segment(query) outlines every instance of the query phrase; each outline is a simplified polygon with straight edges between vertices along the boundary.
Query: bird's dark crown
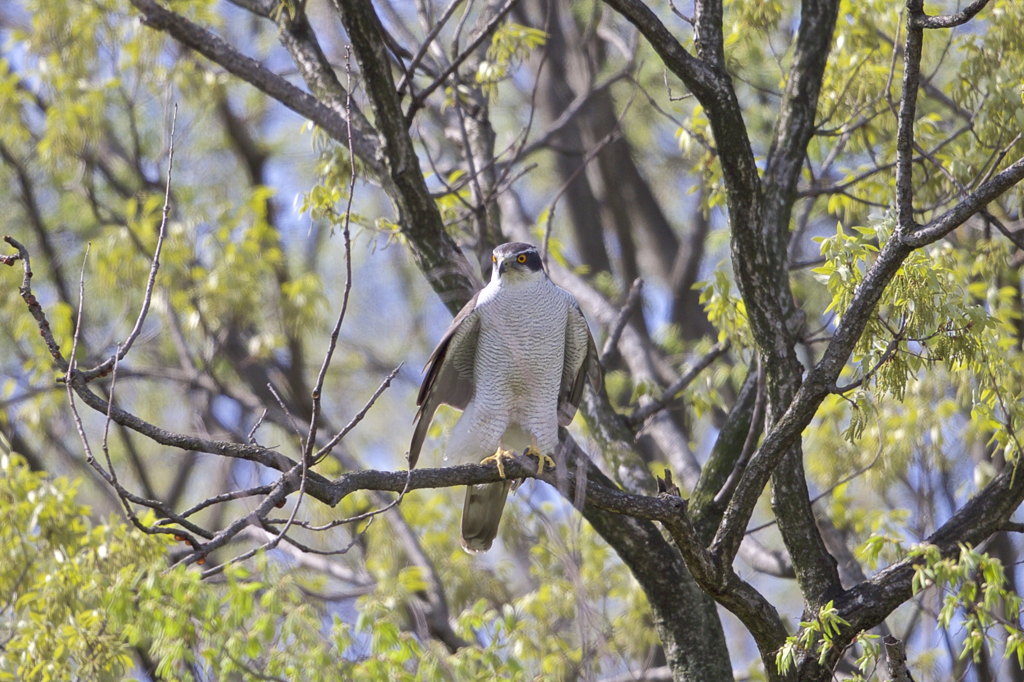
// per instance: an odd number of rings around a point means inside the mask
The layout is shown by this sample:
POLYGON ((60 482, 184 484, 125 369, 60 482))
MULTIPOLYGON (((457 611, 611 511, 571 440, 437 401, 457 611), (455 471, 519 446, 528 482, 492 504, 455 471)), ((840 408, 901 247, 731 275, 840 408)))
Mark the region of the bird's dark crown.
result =
POLYGON ((496 246, 492 253, 497 257, 506 257, 519 254, 520 252, 537 251, 537 248, 532 244, 521 242, 510 242, 496 246))
POLYGON ((493 251, 495 262, 504 260, 508 265, 521 270, 539 271, 543 270, 543 265, 537 249, 534 245, 522 242, 511 242, 497 246, 493 251))

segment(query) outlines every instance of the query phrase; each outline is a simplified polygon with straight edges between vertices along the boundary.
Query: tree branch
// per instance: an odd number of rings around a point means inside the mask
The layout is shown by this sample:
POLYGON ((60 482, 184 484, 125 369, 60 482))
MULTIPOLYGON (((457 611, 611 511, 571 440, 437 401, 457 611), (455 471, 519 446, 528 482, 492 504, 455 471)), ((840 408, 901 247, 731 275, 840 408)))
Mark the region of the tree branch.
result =
POLYGON ((410 122, 417 111, 421 108, 428 97, 439 87, 447 81, 470 55, 474 53, 489 36, 517 2, 517 0, 508 0, 505 4, 480 32, 470 38, 470 43, 452 62, 448 68, 429 85, 425 88, 413 99, 405 116, 406 120, 410 122))
MULTIPOLYGON (((944 557, 958 556, 962 545, 976 546, 998 531, 1005 529, 1008 520, 1024 500, 1024 478, 1011 466, 1007 466, 983 489, 977 493, 944 524, 924 541, 928 544, 937 546, 944 557)), ((839 615, 848 621, 850 625, 841 627, 839 642, 850 641, 860 632, 871 629, 883 621, 893 610, 913 596, 912 581, 920 558, 910 557, 892 565, 851 589, 836 599, 835 605, 839 615)))
MULTIPOLYGON (((719 565, 699 541, 687 514, 687 502, 676 495, 664 492, 656 496, 634 495, 615 488, 596 469, 573 441, 566 440, 566 468, 585 467, 587 471, 584 514, 588 515, 596 509, 645 520, 662 522, 667 528, 698 584, 747 624, 762 650, 774 651, 784 642, 786 633, 775 609, 754 589, 736 576, 732 569, 719 565)), ((347 473, 331 482, 332 506, 357 490, 372 490, 400 492, 406 488, 410 490, 490 483, 503 480, 495 465, 468 464, 440 469, 417 469, 410 472, 355 471, 347 473)), ((537 478, 557 488, 566 499, 573 500, 576 496, 576 476, 569 474, 562 483, 556 471, 538 475, 535 462, 520 456, 504 463, 506 478, 537 478)))
MULTIPOLYGON (((764 239, 777 241, 776 252, 783 262, 778 275, 783 282, 789 279, 784 257, 789 238, 789 226, 791 210, 797 195, 796 190, 807 151, 807 147, 815 132, 815 119, 822 80, 831 47, 839 5, 838 0, 804 0, 793 58, 771 145, 768 152, 764 177, 766 210, 764 239)), ((788 292, 788 286, 780 285, 780 289, 788 292)))
MULTIPOLYGON (((734 557, 755 504, 770 476, 790 445, 796 441, 837 379, 886 288, 906 258, 914 249, 943 237, 1005 191, 1024 178, 1024 158, 995 176, 952 209, 923 227, 914 229, 912 218, 912 189, 909 165, 912 149, 913 106, 906 104, 900 109, 902 160, 904 170, 897 175, 897 210, 902 212, 897 233, 885 245, 861 282, 849 307, 843 314, 840 325, 819 362, 809 374, 779 420, 766 436, 739 484, 712 544, 712 551, 728 562, 734 557)), ((920 40, 908 36, 905 52, 907 62, 904 83, 906 100, 915 100, 918 77, 914 75, 920 63, 920 40)), ((910 0, 912 7, 920 7, 920 0, 910 0)))
POLYGON ((646 4, 639 0, 606 0, 606 4, 629 20, 648 40, 665 63, 702 102, 711 98, 724 74, 687 52, 646 4))
MULTIPOLYGON (((347 126, 343 115, 264 67, 259 62, 240 53, 222 39, 184 17, 164 8, 154 0, 130 0, 142 14, 144 23, 151 28, 167 33, 179 42, 193 49, 234 75, 249 83, 290 109, 321 127, 334 139, 340 142, 347 142, 347 126)), ((387 178, 384 167, 378 157, 375 131, 364 118, 358 117, 354 121, 353 146, 361 161, 379 177, 387 178)))
POLYGON ((670 405, 675 397, 691 383, 708 367, 731 348, 731 343, 728 339, 717 344, 701 357, 677 380, 664 389, 660 398, 653 399, 635 410, 626 418, 629 425, 637 427, 649 417, 670 405))
POLYGON ((907 0, 907 35, 904 48, 904 64, 903 89, 898 116, 896 176, 896 212, 899 231, 910 233, 916 226, 913 216, 913 185, 912 170, 916 108, 920 78, 920 68, 923 45, 923 30, 913 25, 913 18, 923 13, 923 0, 907 0))
POLYGON ((369 0, 334 0, 352 44, 352 48, 358 62, 380 135, 384 164, 396 190, 391 195, 395 202, 403 234, 408 240, 418 267, 426 276, 447 307, 454 314, 467 302, 480 283, 456 244, 446 231, 438 209, 427 188, 399 101, 386 51, 378 29, 379 21, 369 0))
POLYGON ((608 336, 603 346, 599 362, 603 366, 607 366, 612 354, 617 346, 622 333, 629 319, 640 300, 640 296, 643 283, 643 279, 637 278, 632 284, 625 301, 609 329, 608 336))
POLYGON ((932 29, 951 28, 965 24, 975 16, 988 4, 989 0, 975 0, 969 6, 958 12, 950 15, 928 16, 923 13, 923 6, 920 14, 914 14, 909 17, 908 24, 913 29, 932 29))
POLYGON ((901 236, 902 242, 907 246, 917 248, 934 242, 944 237, 983 209, 991 202, 1024 179, 1024 156, 986 182, 952 208, 926 225, 901 236))

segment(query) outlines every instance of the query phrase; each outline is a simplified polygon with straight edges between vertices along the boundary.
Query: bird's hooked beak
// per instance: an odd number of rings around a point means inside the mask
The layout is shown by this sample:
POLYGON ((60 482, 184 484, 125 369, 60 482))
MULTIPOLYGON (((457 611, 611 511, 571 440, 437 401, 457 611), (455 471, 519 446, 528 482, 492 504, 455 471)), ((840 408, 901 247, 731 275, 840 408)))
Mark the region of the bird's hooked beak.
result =
POLYGON ((499 276, 505 273, 509 268, 509 262, 507 258, 502 258, 498 264, 498 272, 499 276))

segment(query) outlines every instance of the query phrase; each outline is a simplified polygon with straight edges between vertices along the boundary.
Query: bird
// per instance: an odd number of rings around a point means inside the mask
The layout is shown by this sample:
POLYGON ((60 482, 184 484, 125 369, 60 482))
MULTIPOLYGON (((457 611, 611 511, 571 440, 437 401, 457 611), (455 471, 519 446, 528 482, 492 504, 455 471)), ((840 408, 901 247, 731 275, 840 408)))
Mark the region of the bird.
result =
MULTIPOLYGON (((444 458, 457 464, 494 462, 505 479, 503 461, 517 451, 538 458, 539 474, 547 463, 553 467, 559 426, 568 426, 576 414, 588 376, 595 390, 601 389, 602 372, 598 354, 589 326, 573 295, 551 282, 536 246, 522 242, 501 243, 493 251, 491 281, 460 310, 427 361, 418 397, 413 436, 408 454, 410 470, 415 466, 437 407, 444 403, 463 411, 450 433, 444 458)), ((495 538, 512 480, 467 486, 461 524, 462 548, 473 555, 489 550, 495 538)))

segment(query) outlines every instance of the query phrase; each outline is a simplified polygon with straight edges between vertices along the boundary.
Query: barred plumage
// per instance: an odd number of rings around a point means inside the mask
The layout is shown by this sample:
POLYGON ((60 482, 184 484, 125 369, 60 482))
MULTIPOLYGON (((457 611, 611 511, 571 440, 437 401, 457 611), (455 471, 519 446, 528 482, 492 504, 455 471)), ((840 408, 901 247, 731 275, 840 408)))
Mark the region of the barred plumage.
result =
MULTIPOLYGON (((430 358, 418 401, 420 407, 410 452, 410 466, 414 466, 434 412, 442 402, 465 410, 451 433, 445 454, 456 463, 480 462, 500 448, 521 451, 532 445, 545 455, 553 455, 558 445, 558 424, 568 425, 576 412, 587 374, 599 388, 600 371, 593 339, 573 296, 551 282, 543 270, 535 246, 513 242, 495 248, 492 280, 459 314, 430 358)), ((486 551, 494 540, 510 481, 469 487, 464 508, 462 530, 464 548, 472 552, 486 551)))

